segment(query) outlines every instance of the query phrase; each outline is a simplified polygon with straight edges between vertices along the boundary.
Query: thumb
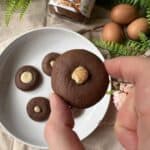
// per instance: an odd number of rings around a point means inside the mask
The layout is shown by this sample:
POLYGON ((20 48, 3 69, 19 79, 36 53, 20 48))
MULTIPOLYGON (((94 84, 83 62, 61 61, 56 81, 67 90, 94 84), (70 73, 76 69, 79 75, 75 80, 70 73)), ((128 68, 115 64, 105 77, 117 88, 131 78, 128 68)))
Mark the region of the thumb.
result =
MULTIPOLYGON (((149 58, 137 57, 119 57, 121 58, 116 58, 111 60, 105 61, 105 64, 107 71, 111 76, 116 78, 120 78, 126 81, 128 81, 134 84, 135 84, 135 106, 137 117, 137 127, 138 145, 138 149, 142 149, 146 150, 150 145, 150 137, 149 139, 150 133, 150 102, 149 98, 150 94, 150 79, 149 81, 150 71, 149 67, 150 65, 150 60, 149 58)), ((124 127, 122 129, 122 123, 120 126, 120 118, 117 122, 117 131, 118 135, 124 135, 129 135, 130 134, 126 134, 126 131, 124 127), (124 134, 122 132, 124 129, 124 134)), ((124 140, 121 136, 118 137, 121 139, 122 143, 127 143, 129 138, 127 136, 123 136, 124 140)), ((135 144, 136 142, 135 133, 134 135, 131 129, 130 131, 131 135, 130 138, 133 138, 129 141, 134 141, 135 144)), ((131 118, 128 114, 128 119, 131 118)), ((124 107, 127 108, 129 107, 124 107)))
POLYGON ((150 74, 150 68, 149 70, 150 64, 150 60, 149 58, 139 57, 119 57, 117 58, 105 61, 105 66, 107 71, 111 76, 115 78, 119 78, 123 80, 123 81, 127 81, 130 82, 135 85, 136 96, 135 97, 135 104, 137 112, 140 114, 149 116, 150 112, 150 103, 149 98, 150 92, 149 87, 150 89, 150 82, 149 78, 150 74))
POLYGON ((77 136, 72 130, 74 123, 71 111, 68 105, 66 105, 60 97, 55 94, 52 94, 50 98, 51 106, 51 114, 49 119, 46 125, 45 130, 45 136, 48 143, 50 149, 55 150, 60 150, 61 147, 61 150, 82 150, 84 149, 82 144, 77 136))
POLYGON ((141 77, 141 73, 143 72, 143 65, 145 65, 145 62, 146 58, 140 57, 119 57, 117 58, 116 58, 108 60, 105 61, 105 66, 107 71, 112 77, 124 80, 125 81, 127 81, 133 83, 137 82, 140 77, 141 77))
POLYGON ((74 121, 72 115, 72 113, 68 105, 66 104, 65 103, 60 97, 55 94, 52 94, 50 97, 51 111, 51 115, 48 121, 48 123, 52 121, 56 123, 61 125, 70 127, 72 129, 74 125, 74 121))

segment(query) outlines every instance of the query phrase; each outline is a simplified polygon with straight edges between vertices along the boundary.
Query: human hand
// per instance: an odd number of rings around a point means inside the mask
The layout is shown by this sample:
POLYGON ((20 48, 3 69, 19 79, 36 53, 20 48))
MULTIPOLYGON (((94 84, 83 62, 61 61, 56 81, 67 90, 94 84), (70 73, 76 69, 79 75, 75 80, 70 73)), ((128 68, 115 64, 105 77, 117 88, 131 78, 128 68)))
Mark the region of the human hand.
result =
MULTIPOLYGON (((117 135, 120 141, 124 146, 128 150, 147 150, 150 146, 149 142, 150 130, 150 103, 149 99, 150 93, 150 82, 149 78, 150 72, 149 68, 150 64, 150 60, 144 58, 134 57, 122 57, 124 58, 119 58, 111 60, 105 62, 105 65, 109 74, 117 78, 121 78, 126 81, 133 83, 135 87, 129 95, 127 99, 118 113, 115 127, 117 135)), ((51 103, 52 111, 51 116, 46 126, 45 131, 45 135, 48 143, 51 149, 56 150, 61 148, 61 150, 82 150, 84 149, 77 136, 72 130, 74 124, 70 109, 64 103, 58 96, 52 95, 51 99, 51 103)))
POLYGON ((150 59, 146 58, 138 57, 120 57, 122 58, 118 58, 106 61, 105 64, 106 68, 108 72, 112 77, 122 79, 123 81, 127 81, 133 84, 134 86, 131 91, 128 95, 126 100, 123 104, 118 113, 115 125, 115 130, 118 138, 120 142, 126 149, 127 150, 149 150, 150 148, 150 59))
POLYGON ((72 115, 72 113, 68 105, 66 105, 62 99, 55 94, 52 94, 50 98, 51 106, 51 114, 49 119, 46 125, 45 130, 45 136, 50 149, 53 150, 84 150, 83 146, 74 131, 72 130, 74 125, 74 121, 72 115))

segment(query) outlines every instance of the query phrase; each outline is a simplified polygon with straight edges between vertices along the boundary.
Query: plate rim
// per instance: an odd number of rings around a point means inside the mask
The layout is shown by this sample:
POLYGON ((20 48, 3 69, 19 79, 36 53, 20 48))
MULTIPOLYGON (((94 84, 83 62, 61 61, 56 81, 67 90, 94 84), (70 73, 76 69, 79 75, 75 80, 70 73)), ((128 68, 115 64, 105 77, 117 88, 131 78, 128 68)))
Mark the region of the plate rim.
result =
MULTIPOLYGON (((33 32, 41 31, 46 30, 59 30, 72 33, 73 34, 85 40, 90 44, 94 46, 101 55, 102 56, 101 59, 103 61, 105 60, 104 57, 96 46, 88 39, 82 35, 73 30, 62 27, 39 27, 39 28, 28 30, 30 31, 26 31, 22 33, 17 36, 11 41, 10 41, 6 47, 1 50, 0 55, 0 59, 8 52, 8 48, 15 42, 24 36, 33 32)), ((23 140, 17 137, 10 132, 8 130, 3 124, 0 119, 0 126, 7 135, 13 138, 17 141, 29 146, 33 148, 41 149, 45 149, 44 150, 48 148, 48 146, 42 146, 36 145, 26 142, 23 140)), ((82 141, 87 138, 87 137, 93 133, 98 126, 99 124, 104 118, 109 107, 110 103, 110 97, 108 103, 107 108, 101 120, 98 121, 99 123, 95 125, 95 126, 92 131, 93 132, 88 133, 86 137, 82 139, 82 141)), ((111 88, 111 78, 109 75, 109 84, 107 89, 111 88)))

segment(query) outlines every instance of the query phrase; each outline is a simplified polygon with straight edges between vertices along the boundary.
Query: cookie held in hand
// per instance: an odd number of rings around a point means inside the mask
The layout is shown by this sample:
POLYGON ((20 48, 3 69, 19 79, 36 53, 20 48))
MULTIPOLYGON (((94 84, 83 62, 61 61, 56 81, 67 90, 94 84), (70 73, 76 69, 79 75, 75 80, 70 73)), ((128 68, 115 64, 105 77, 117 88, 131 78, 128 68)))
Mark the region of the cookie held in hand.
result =
POLYGON ((57 58, 58 57, 61 55, 57 53, 50 53, 46 55, 43 60, 42 65, 43 72, 49 76, 51 76, 52 70, 53 64, 54 66, 55 61, 57 58))
POLYGON ((50 114, 50 107, 49 100, 43 97, 38 97, 31 99, 27 105, 27 112, 30 118, 36 121, 43 121, 47 120, 50 114))
POLYGON ((41 76, 38 70, 35 68, 31 66, 24 66, 20 68, 16 74, 15 81, 17 88, 19 88, 21 90, 25 91, 29 91, 35 89, 39 84, 41 80, 41 76))
POLYGON ((63 54, 58 58, 53 67, 52 78, 52 87, 56 94, 57 94, 63 98, 68 104, 77 108, 86 108, 91 106, 97 103, 104 95, 107 89, 107 88, 109 81, 108 75, 104 66, 103 62, 95 55, 85 50, 79 49, 74 49, 76 50, 71 50, 63 54))

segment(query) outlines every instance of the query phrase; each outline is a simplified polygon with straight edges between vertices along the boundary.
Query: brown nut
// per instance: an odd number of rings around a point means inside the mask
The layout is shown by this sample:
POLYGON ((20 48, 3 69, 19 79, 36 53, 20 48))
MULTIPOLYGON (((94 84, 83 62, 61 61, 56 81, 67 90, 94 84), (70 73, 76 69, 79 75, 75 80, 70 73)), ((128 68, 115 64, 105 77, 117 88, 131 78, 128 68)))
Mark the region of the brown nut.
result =
POLYGON ((50 65, 52 68, 55 62, 55 60, 51 60, 50 63, 50 65))
POLYGON ((35 106, 34 108, 34 112, 38 113, 42 111, 41 110, 39 106, 35 106))
POLYGON ((85 83, 87 81, 88 77, 88 73, 87 69, 82 66, 79 66, 76 68, 75 69, 72 73, 71 79, 72 78, 75 82, 75 83, 80 85, 81 84, 85 83))
POLYGON ((29 84, 28 83, 32 82, 33 78, 33 76, 31 72, 27 71, 26 71, 22 73, 20 77, 21 82, 25 84, 29 84))

